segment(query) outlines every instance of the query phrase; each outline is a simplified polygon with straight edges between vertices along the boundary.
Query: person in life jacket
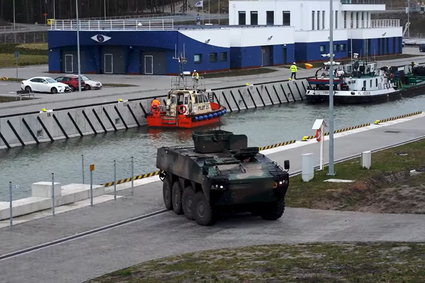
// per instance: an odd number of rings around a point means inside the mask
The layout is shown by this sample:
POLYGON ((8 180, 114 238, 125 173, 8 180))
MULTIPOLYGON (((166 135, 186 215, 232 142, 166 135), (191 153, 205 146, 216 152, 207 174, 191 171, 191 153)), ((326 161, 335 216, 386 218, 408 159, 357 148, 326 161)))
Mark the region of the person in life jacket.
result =
POLYGON ((195 70, 192 72, 193 86, 195 88, 199 87, 198 86, 198 84, 200 77, 199 73, 195 70))
POLYGON ((158 100, 155 96, 151 102, 151 109, 154 110, 158 111, 160 108, 161 103, 160 100, 158 100))
POLYGON ((296 79, 297 67, 295 62, 293 62, 293 63, 290 67, 291 75, 290 80, 294 79, 294 80, 296 79))

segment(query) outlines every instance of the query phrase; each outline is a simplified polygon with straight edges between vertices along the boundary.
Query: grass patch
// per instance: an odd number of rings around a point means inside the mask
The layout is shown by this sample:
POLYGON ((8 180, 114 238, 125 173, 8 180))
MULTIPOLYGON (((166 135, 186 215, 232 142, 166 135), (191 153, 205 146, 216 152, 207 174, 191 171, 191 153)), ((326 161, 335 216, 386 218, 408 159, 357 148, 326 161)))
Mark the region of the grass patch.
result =
POLYGON ((425 282, 425 243, 352 243, 342 244, 334 243, 316 244, 278 245, 269 245, 198 252, 156 260, 133 266, 89 281, 90 282, 250 282, 425 282))
POLYGON ((19 66, 36 65, 43 64, 47 64, 48 60, 48 54, 47 43, 36 43, 31 44, 6 44, 1 46, 0 53, 0 68, 9 67, 14 67, 16 63, 15 55, 15 51, 19 51, 20 55, 18 62, 19 66))
POLYGON ((256 68, 254 69, 230 70, 225 72, 211 73, 203 74, 201 75, 205 78, 213 78, 230 77, 241 76, 254 75, 275 72, 276 70, 268 68, 256 68))
POLYGON ((425 140, 416 142, 372 154, 372 168, 368 170, 360 168, 360 162, 359 158, 340 163, 335 165, 336 176, 332 177, 328 176, 326 168, 322 171, 316 171, 314 180, 306 183, 302 181, 301 176, 296 176, 291 179, 286 199, 287 206, 296 207, 327 209, 354 210, 378 212, 394 212, 425 213, 425 173, 410 177, 410 170, 416 169, 423 170, 425 166, 425 160, 419 157, 425 156, 425 140), (353 183, 331 183, 323 181, 330 178, 347 179, 356 181, 353 183))

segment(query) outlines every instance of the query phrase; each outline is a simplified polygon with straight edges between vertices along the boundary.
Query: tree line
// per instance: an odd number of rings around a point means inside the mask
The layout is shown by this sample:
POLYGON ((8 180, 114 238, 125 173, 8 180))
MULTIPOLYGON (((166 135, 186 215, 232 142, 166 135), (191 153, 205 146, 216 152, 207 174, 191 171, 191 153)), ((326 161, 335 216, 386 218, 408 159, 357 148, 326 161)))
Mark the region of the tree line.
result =
POLYGON ((13 21, 13 3, 15 3, 15 12, 16 22, 29 23, 45 23, 46 19, 52 18, 63 19, 68 19, 75 18, 76 14, 76 1, 78 1, 78 7, 79 17, 84 18, 101 18, 105 17, 105 12, 107 17, 126 16, 167 13, 172 13, 172 14, 185 12, 187 8, 187 0, 0 0, 0 20, 11 22, 13 21))

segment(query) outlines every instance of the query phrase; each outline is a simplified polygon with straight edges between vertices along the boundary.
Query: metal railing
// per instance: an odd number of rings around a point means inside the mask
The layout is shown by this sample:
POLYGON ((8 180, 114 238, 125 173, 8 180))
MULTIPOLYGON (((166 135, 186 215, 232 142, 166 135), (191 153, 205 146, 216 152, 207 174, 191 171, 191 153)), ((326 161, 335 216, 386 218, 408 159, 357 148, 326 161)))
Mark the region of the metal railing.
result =
MULTIPOLYGON (((174 19, 152 19, 148 20, 144 19, 117 19, 115 20, 79 20, 80 30, 170 30, 174 29, 174 19)), ((55 20, 51 25, 50 30, 77 30, 77 20, 55 20)))
POLYGON ((385 4, 385 1, 383 0, 341 0, 341 3, 344 4, 385 4))
POLYGON ((400 23, 400 19, 373 19, 375 20, 371 20, 371 28, 375 28, 392 27, 401 27, 400 23))

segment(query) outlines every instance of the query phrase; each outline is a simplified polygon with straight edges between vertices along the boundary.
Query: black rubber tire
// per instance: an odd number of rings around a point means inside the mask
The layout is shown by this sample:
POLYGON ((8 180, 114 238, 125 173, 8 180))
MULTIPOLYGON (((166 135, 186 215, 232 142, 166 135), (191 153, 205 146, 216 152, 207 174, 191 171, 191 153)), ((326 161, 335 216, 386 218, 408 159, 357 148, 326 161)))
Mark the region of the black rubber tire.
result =
POLYGON ((85 91, 86 90, 91 90, 91 86, 87 84, 84 86, 85 91))
POLYGON ((182 191, 180 187, 180 185, 178 181, 176 181, 173 183, 172 190, 172 202, 173 210, 177 215, 181 215, 183 213, 182 204, 182 191))
POLYGON ((193 206, 193 212, 195 220, 199 225, 208 226, 214 224, 215 221, 215 217, 214 212, 210 204, 205 197, 203 193, 204 192, 197 192, 195 195, 193 206))
POLYGON ((25 89, 26 92, 31 93, 32 91, 31 87, 30 86, 26 86, 25 89))
POLYGON ((266 220, 276 220, 280 218, 283 214, 285 209, 285 205, 284 200, 279 201, 270 203, 269 203, 262 208, 261 217, 266 220))
POLYGON ((73 92, 77 89, 72 86, 70 86, 71 93, 72 92, 73 92))
POLYGON ((193 205, 195 196, 195 192, 193 190, 191 186, 188 186, 184 188, 182 196, 182 206, 183 212, 186 218, 187 218, 190 220, 194 220, 193 205))
POLYGON ((54 94, 58 93, 58 90, 54 87, 52 88, 51 89, 51 93, 54 94))
POLYGON ((171 186, 170 182, 168 178, 166 178, 163 183, 163 196, 164 204, 166 208, 166 209, 171 210, 172 208, 172 199, 171 190, 171 186))

